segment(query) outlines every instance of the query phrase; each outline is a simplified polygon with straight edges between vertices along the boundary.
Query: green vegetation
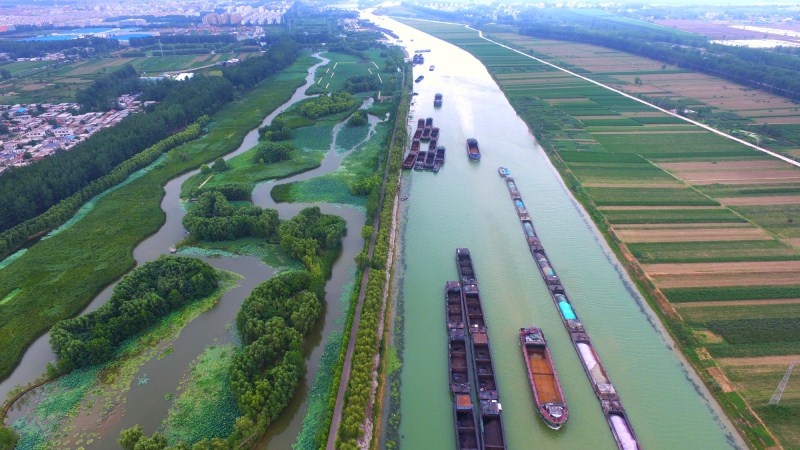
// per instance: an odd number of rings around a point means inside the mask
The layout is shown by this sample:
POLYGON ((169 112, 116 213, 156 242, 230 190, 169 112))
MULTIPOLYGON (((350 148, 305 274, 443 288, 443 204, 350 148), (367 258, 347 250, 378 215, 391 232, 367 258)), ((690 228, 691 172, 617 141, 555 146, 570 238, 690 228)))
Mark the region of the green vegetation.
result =
POLYGON ((603 210, 603 214, 607 219, 609 223, 618 224, 681 223, 746 223, 745 219, 728 209, 717 208, 715 209, 660 209, 603 210))
POLYGON ((626 245, 640 263, 677 263, 700 262, 772 261, 793 260, 800 260, 800 255, 797 251, 777 240, 760 240, 756 241, 724 241, 690 242, 648 243, 630 243, 626 245))
POLYGON ((0 425, 0 450, 10 450, 15 448, 19 438, 13 430, 4 426, 0 425))
POLYGON ((635 189, 610 187, 586 187, 586 191, 598 206, 621 205, 619 206, 632 205, 654 206, 667 205, 692 206, 718 206, 717 202, 700 194, 695 190, 688 188, 665 189, 656 187, 648 188, 639 187, 635 189))
POLYGON ((231 273, 219 272, 221 287, 207 297, 161 317, 157 324, 145 332, 124 342, 109 360, 102 364, 75 370, 43 386, 43 399, 33 408, 32 413, 15 422, 12 427, 21 437, 18 449, 30 449, 39 448, 50 443, 63 447, 76 447, 98 437, 97 433, 84 433, 84 429, 76 428, 74 421, 88 414, 105 417, 122 401, 130 390, 134 389, 136 376, 143 364, 157 357, 176 340, 187 324, 214 306, 225 291, 235 287, 239 278, 231 273))
POLYGON ((42 214, 17 225, 10 229, 0 233, 0 255, 7 254, 24 244, 33 236, 38 236, 54 228, 68 220, 95 196, 101 195, 123 182, 135 172, 151 164, 167 151, 200 136, 202 128, 208 123, 209 117, 203 115, 194 123, 181 132, 162 140, 120 164, 108 174, 92 182, 71 196, 60 201, 42 214))
POLYGON ((345 91, 338 91, 327 95, 322 95, 306 101, 300 104, 298 111, 300 115, 310 119, 314 119, 333 114, 352 110, 360 103, 353 95, 345 91))
POLYGON ((709 329, 717 334, 721 335, 728 342, 732 344, 787 342, 794 342, 796 346, 800 346, 800 317, 782 317, 780 318, 755 318, 724 320, 711 320, 707 322, 709 329))
POLYGON ((278 229, 279 220, 277 211, 272 209, 263 209, 252 205, 242 206, 237 208, 231 205, 223 194, 217 191, 209 191, 200 195, 184 217, 183 224, 190 233, 190 239, 215 241, 235 239, 248 236, 263 237, 269 237, 278 229))
POLYGON ((114 350, 120 343, 156 322, 161 317, 185 304, 207 296, 218 287, 218 278, 212 267, 206 263, 196 259, 179 257, 163 257, 145 264, 123 277, 116 286, 109 301, 93 312, 74 318, 60 321, 51 328, 50 344, 58 358, 58 369, 65 372, 104 362, 112 356, 114 350))
POLYGON ((721 305, 701 306, 686 304, 678 305, 681 314, 687 323, 693 326, 699 325, 704 326, 707 321, 712 320, 729 320, 745 318, 767 318, 800 317, 800 303, 786 303, 764 304, 729 305, 719 306, 721 305))
POLYGON ((664 294, 673 302, 711 301, 730 300, 771 299, 796 298, 800 298, 800 285, 794 285, 776 286, 768 285, 766 286, 700 287, 701 288, 677 288, 663 289, 664 294))
POLYGON ((28 344, 59 320, 76 315, 105 286, 134 266, 131 249, 140 240, 156 231, 164 221, 164 214, 160 207, 164 183, 177 175, 235 149, 247 132, 257 126, 266 114, 287 100, 295 88, 302 84, 310 59, 304 59, 250 92, 246 99, 228 104, 212 118, 205 136, 168 152, 167 157, 141 178, 107 195, 82 219, 53 238, 41 241, 4 268, 0 277, 0 296, 4 297, 16 289, 21 289, 14 301, 4 305, 0 320, 0 347, 4 348, 0 363, 0 377, 5 377, 17 363, 28 344), (119 221, 118 217, 134 217, 138 219, 119 221), (60 302, 51 302, 52 298, 59 298, 60 302))
POLYGON ((179 442, 194 443, 204 439, 223 438, 232 434, 236 418, 239 416, 238 408, 230 388, 229 369, 236 350, 232 344, 208 347, 193 363, 188 380, 183 381, 178 391, 182 391, 172 405, 164 422, 165 426, 164 434, 170 444, 174 445, 179 442))
MULTIPOLYGON (((366 419, 366 409, 373 387, 373 379, 372 375, 373 359, 378 350, 382 338, 377 332, 379 323, 385 319, 379 315, 383 304, 383 291, 386 281, 386 265, 390 242, 390 234, 394 221, 393 212, 398 186, 395 181, 399 175, 407 138, 401 128, 388 148, 387 169, 388 177, 386 181, 383 202, 375 208, 379 215, 379 226, 368 279, 363 306, 357 332, 350 376, 347 388, 341 422, 338 432, 336 447, 340 449, 358 449, 357 441, 363 434, 362 425, 366 419)), ((403 107, 398 110, 397 117, 406 117, 407 111, 408 94, 404 92, 400 100, 403 107)), ((411 82, 410 69, 407 66, 405 80, 408 86, 411 82)))

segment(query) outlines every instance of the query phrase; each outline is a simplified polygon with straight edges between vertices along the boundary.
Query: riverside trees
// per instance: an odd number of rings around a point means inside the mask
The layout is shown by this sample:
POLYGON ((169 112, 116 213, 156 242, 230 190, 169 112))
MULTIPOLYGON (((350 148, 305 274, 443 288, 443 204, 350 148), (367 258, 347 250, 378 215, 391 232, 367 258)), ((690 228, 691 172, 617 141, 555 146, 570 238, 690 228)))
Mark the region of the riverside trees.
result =
POLYGON ((218 277, 213 268, 203 261, 192 258, 168 256, 146 263, 121 279, 108 302, 93 312, 59 322, 51 329, 50 343, 59 360, 58 369, 65 371, 100 363, 109 359, 120 343, 151 325, 168 313, 192 301, 208 296, 218 287, 218 277))

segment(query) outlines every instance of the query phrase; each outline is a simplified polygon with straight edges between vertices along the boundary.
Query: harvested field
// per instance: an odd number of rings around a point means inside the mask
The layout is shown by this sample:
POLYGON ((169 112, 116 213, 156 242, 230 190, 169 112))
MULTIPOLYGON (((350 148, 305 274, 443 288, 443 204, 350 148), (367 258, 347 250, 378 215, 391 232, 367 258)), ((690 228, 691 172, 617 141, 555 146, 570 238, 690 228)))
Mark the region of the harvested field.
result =
POLYGON ((733 392, 734 389, 729 381, 720 367, 715 366, 707 369, 709 374, 712 376, 719 386, 722 392, 733 392))
POLYGON ((717 241, 758 240, 769 240, 773 238, 761 229, 752 227, 750 228, 730 228, 680 229, 673 226, 672 229, 635 229, 615 230, 615 232, 622 241, 631 243, 636 242, 684 242, 717 241))
POLYGON ((599 183, 595 182, 595 183, 590 182, 588 183, 582 183, 582 186, 596 188, 647 188, 670 189, 686 188, 686 185, 677 182, 668 184, 658 183, 599 183))
POLYGON ((782 241, 796 248, 800 249, 800 238, 792 238, 788 239, 782 239, 782 241))
POLYGON ((800 204, 800 196, 757 196, 755 197, 743 197, 721 198, 717 198, 717 200, 724 205, 740 206, 745 205, 779 205, 800 204))
POLYGON ((753 261, 749 262, 699 263, 642 264, 642 268, 647 272, 655 284, 660 288, 699 287, 713 286, 794 285, 800 278, 800 261, 753 261))
POLYGON ((745 366, 784 365, 784 372, 787 366, 793 362, 800 361, 800 353, 793 355, 784 355, 760 357, 736 358, 720 358, 716 360, 721 364, 730 367, 745 366))
MULTIPOLYGON (((718 209, 722 209, 722 207, 708 206, 684 206, 676 205, 668 206, 601 206, 597 208, 602 211, 623 211, 646 210, 704 210, 716 208, 718 209)), ((652 185, 648 185, 650 188, 652 185)), ((671 187, 674 185, 668 185, 671 187)))

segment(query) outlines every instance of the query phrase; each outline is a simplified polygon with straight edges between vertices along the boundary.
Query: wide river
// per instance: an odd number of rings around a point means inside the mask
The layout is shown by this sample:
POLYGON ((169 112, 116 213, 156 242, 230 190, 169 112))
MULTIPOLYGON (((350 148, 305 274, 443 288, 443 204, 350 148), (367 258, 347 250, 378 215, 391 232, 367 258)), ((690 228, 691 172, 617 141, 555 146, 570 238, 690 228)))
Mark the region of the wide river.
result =
POLYGON ((398 274, 400 295, 404 304, 404 354, 401 396, 401 444, 403 449, 443 449, 455 447, 452 403, 447 382, 447 342, 444 313, 444 284, 457 279, 455 248, 468 247, 472 254, 489 331, 502 405, 508 448, 612 449, 616 447, 599 405, 526 244, 508 192, 497 172, 498 166, 509 167, 531 214, 537 231, 622 400, 643 448, 653 449, 746 447, 682 359, 648 306, 637 292, 581 206, 576 202, 545 155, 483 65, 468 52, 390 19, 374 18, 380 25, 396 32, 408 50, 427 49, 425 64, 414 68, 414 76, 424 75, 424 80, 414 84, 415 100, 408 127, 416 126, 417 118, 432 117, 442 133, 438 144, 448 147, 446 163, 438 174, 416 171, 402 175, 402 193, 408 196, 401 210, 401 257, 398 274), (570 420, 559 432, 548 429, 536 414, 518 338, 519 327, 541 326, 547 337, 570 410, 570 420), (480 162, 467 161, 465 139, 478 138, 483 158, 480 162), (438 91, 444 95, 444 106, 434 110, 433 97, 438 91))

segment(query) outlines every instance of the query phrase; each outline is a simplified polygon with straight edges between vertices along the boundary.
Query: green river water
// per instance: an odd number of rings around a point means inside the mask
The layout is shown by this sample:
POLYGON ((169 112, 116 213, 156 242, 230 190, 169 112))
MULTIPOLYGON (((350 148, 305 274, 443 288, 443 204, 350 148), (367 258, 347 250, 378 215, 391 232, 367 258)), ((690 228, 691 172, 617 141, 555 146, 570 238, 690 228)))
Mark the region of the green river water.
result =
POLYGON ((415 67, 413 76, 424 75, 425 79, 413 85, 417 94, 408 127, 415 126, 418 118, 430 116, 441 130, 439 144, 447 147, 446 163, 438 174, 427 172, 404 173, 401 191, 408 196, 400 212, 401 252, 397 274, 399 294, 404 306, 404 354, 401 396, 401 444, 404 449, 446 449, 455 447, 451 399, 448 387, 444 299, 444 282, 457 279, 454 249, 467 246, 471 251, 487 321, 502 405, 508 448, 612 449, 617 448, 596 398, 530 254, 508 192, 497 172, 498 165, 508 167, 516 181, 544 246, 594 344, 603 363, 622 400, 641 445, 647 449, 713 449, 745 446, 706 392, 684 364, 646 303, 642 300, 580 205, 573 199, 550 162, 480 62, 457 47, 389 19, 377 18, 379 24, 396 32, 408 50, 430 49, 424 65, 415 67), (536 414, 518 339, 519 327, 539 325, 546 334, 570 411, 570 420, 559 432, 548 429, 536 414), (480 142, 482 160, 476 163, 467 160, 464 141, 471 136, 480 142), (434 110, 433 97, 438 91, 444 94, 444 107, 434 110))

